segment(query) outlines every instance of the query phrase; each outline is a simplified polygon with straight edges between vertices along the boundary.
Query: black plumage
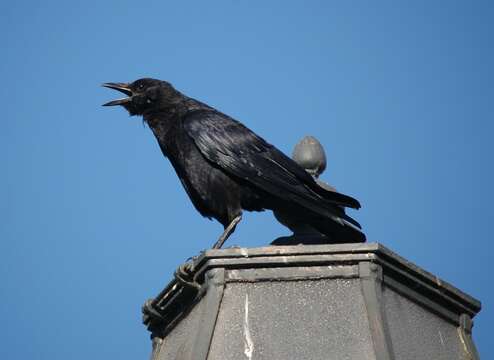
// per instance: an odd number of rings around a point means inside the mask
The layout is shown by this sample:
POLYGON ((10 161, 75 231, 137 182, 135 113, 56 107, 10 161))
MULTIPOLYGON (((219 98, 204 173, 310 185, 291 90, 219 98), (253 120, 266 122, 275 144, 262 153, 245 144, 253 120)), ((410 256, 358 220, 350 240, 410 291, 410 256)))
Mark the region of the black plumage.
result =
POLYGON ((360 208, 359 202, 351 197, 321 188, 308 173, 291 159, 239 122, 209 106, 186 96, 173 88, 168 82, 152 79, 141 79, 131 83, 108 83, 104 86, 124 92, 127 97, 104 104, 105 106, 120 105, 126 108, 131 115, 141 115, 153 132, 164 155, 168 157, 196 209, 205 217, 216 219, 225 227, 225 231, 214 247, 219 248, 235 228, 241 217, 242 211, 282 210, 286 213, 294 212, 306 222, 328 237, 334 243, 365 241, 365 236, 360 230, 360 225, 344 213, 344 207, 360 208))

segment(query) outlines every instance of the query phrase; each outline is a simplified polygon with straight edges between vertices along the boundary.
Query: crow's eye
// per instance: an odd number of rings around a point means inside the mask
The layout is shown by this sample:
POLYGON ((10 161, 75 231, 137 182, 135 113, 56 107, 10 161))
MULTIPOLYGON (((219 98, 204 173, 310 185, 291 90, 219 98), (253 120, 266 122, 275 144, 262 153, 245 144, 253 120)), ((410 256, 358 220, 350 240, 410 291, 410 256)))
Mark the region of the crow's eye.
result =
POLYGON ((143 89, 144 85, 143 84, 139 84, 138 87, 138 89, 143 89))
POLYGON ((148 104, 152 103, 152 100, 149 98, 148 97, 146 101, 148 104))

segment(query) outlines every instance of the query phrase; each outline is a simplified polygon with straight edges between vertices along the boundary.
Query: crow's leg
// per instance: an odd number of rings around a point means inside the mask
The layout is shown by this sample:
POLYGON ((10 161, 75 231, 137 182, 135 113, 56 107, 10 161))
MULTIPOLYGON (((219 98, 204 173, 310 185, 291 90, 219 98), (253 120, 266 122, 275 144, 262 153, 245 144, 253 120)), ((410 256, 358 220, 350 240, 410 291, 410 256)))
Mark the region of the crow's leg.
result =
POLYGON ((242 215, 238 215, 237 217, 233 219, 230 223, 225 229, 223 233, 215 244, 214 243, 213 249, 220 249, 224 243, 234 231, 237 225, 241 220, 242 219, 242 215))

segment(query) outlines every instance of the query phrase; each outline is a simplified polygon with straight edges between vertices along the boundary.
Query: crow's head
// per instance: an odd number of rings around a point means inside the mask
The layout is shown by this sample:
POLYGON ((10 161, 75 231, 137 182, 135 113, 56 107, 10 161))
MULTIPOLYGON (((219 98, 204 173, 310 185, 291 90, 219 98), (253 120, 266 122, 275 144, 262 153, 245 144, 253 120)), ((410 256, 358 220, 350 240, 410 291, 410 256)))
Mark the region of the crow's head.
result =
POLYGON ((130 83, 105 83, 102 86, 117 90, 128 96, 106 103, 102 106, 110 106, 121 105, 128 111, 130 115, 141 115, 155 111, 159 111, 171 106, 180 98, 180 93, 174 89, 172 85, 165 81, 148 78, 143 78, 130 83))

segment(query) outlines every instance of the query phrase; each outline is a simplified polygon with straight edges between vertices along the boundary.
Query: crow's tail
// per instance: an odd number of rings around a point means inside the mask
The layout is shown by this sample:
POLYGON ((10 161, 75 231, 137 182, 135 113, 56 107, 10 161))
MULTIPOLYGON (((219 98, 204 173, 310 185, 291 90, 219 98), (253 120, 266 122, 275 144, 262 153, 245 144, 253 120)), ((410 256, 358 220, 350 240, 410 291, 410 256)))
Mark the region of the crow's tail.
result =
POLYGON ((346 218, 353 220, 351 222, 339 216, 335 216, 330 219, 324 218, 317 216, 310 219, 309 224, 322 233, 330 238, 331 243, 358 243, 366 241, 366 236, 360 229, 360 228, 353 224, 354 220, 345 215, 346 218))

